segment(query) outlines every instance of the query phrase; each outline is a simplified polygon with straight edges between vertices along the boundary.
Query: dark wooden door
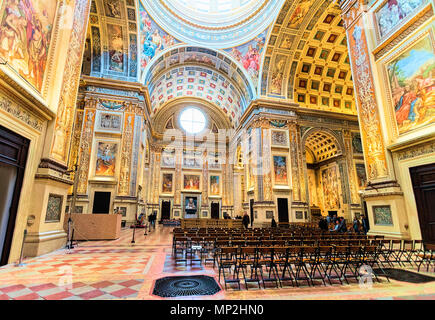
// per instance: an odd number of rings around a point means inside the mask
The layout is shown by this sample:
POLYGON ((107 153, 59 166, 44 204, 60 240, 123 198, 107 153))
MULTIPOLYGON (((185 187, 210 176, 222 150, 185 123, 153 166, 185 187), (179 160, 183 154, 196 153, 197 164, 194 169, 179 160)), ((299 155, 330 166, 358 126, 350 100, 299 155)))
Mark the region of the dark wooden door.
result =
POLYGON ((94 194, 93 213, 98 214, 107 214, 109 213, 110 205, 110 201, 111 193, 109 192, 97 192, 97 190, 94 194))
POLYGON ((428 165, 410 168, 410 172, 413 186, 414 194, 416 201, 418 214, 422 237, 422 241, 429 243, 435 243, 435 164, 428 165))
POLYGON ((286 198, 278 198, 278 218, 279 222, 289 222, 288 202, 288 199, 286 198))
POLYGON ((213 219, 217 219, 221 218, 219 216, 220 207, 219 203, 214 203, 216 202, 212 203, 211 204, 211 218, 213 219))
POLYGON ((161 220, 168 220, 170 219, 171 203, 170 201, 162 201, 161 210, 161 220))
POLYGON ((2 249, 0 253, 0 265, 6 265, 8 262, 13 235, 15 228, 16 217, 27 158, 28 150, 30 141, 5 128, 0 125, 0 163, 2 167, 2 173, 9 177, 8 181, 0 181, 0 196, 5 197, 6 187, 11 194, 8 198, 7 203, 0 212, 0 215, 5 218, 5 229, 4 236, 2 236, 2 249))
POLYGON ((250 199, 250 222, 251 226, 253 226, 254 218, 254 210, 253 206, 254 202, 254 199, 250 199))

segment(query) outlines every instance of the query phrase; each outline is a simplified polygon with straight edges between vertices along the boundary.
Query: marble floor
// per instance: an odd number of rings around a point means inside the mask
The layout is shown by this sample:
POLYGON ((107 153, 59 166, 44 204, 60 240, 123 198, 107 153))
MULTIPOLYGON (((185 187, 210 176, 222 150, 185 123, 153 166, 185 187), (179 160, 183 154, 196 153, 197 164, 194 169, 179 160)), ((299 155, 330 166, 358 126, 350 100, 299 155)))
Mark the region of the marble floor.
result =
MULTIPOLYGON (((81 242, 72 250, 63 249, 37 258, 26 259, 23 266, 8 265, 0 268, 0 300, 14 299, 19 300, 65 300, 114 299, 164 299, 152 294, 155 280, 166 276, 183 275, 208 275, 217 278, 217 268, 213 269, 211 265, 205 267, 200 265, 186 266, 182 264, 175 265, 171 256, 171 248, 172 240, 171 227, 160 226, 146 236, 143 229, 136 229, 135 244, 131 243, 133 229, 123 229, 119 239, 111 241, 97 241, 81 242)), ((391 280, 391 282, 374 283, 371 288, 361 288, 358 283, 347 285, 334 284, 325 286, 321 285, 313 287, 304 286, 275 289, 223 290, 212 296, 183 297, 179 299, 320 299, 324 300, 359 299, 426 299, 435 300, 435 282, 420 284, 413 284, 391 280)), ((426 274, 435 276, 434 272, 426 274)), ((416 267, 407 270, 415 271, 416 267)))

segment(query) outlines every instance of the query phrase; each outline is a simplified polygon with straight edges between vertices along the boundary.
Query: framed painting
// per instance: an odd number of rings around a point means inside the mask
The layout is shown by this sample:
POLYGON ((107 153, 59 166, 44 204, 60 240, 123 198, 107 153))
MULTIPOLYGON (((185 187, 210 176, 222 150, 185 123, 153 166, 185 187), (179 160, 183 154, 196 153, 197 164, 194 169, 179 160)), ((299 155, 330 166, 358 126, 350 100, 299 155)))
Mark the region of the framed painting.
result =
POLYGON ((184 174, 183 177, 183 188, 184 190, 193 191, 200 191, 201 187, 201 176, 198 174, 184 174))
POLYGON ((161 167, 167 167, 171 168, 175 167, 175 150, 166 150, 162 153, 161 158, 161 167))
POLYGON ((117 143, 107 142, 98 142, 95 174, 96 176, 100 176, 113 177, 115 174, 115 170, 118 145, 117 143))
POLYGON ((433 81, 435 70, 435 55, 434 42, 432 33, 428 31, 422 38, 408 46, 403 47, 396 52, 385 65, 392 105, 393 116, 399 135, 435 122, 435 93, 433 81))
POLYGON ((196 157, 183 156, 183 168, 192 169, 201 169, 202 167, 202 161, 200 158, 196 157))
POLYGON ((0 2, 3 3, 0 9, 1 14, 0 31, 0 57, 7 61, 9 66, 39 91, 41 91, 45 74, 51 41, 58 0, 6 0, 0 2))
POLYGON ((171 194, 173 191, 173 173, 162 173, 162 177, 161 182, 162 180, 161 192, 164 194, 171 194))
POLYGON ((388 205, 384 206, 373 206, 373 210, 374 222, 375 225, 389 226, 393 226, 391 207, 388 205))
POLYGON ((125 51, 124 42, 124 34, 123 27, 119 25, 111 24, 107 24, 107 34, 109 35, 108 46, 108 60, 109 71, 122 72, 124 71, 124 49, 125 51))
POLYGON ((219 175, 210 175, 209 180, 209 195, 212 196, 217 196, 221 195, 221 176, 219 175))
POLYGON ((49 194, 48 202, 47 205, 47 209, 46 213, 45 222, 60 222, 61 215, 63 202, 63 195, 49 194))
POLYGON ((375 12, 376 27, 378 31, 378 38, 382 39, 385 38, 405 23, 421 9, 427 2, 427 0, 386 0, 379 7, 375 12))
POLYGON ((289 143, 288 132, 285 130, 271 130, 271 146, 274 147, 288 148, 289 147, 289 143))
POLYGON ((102 132, 121 133, 122 131, 122 125, 123 121, 122 118, 122 114, 117 112, 105 112, 97 111, 96 130, 102 132))
POLYGON ((287 156, 275 155, 273 157, 274 178, 275 184, 278 185, 288 185, 288 175, 287 160, 287 156))

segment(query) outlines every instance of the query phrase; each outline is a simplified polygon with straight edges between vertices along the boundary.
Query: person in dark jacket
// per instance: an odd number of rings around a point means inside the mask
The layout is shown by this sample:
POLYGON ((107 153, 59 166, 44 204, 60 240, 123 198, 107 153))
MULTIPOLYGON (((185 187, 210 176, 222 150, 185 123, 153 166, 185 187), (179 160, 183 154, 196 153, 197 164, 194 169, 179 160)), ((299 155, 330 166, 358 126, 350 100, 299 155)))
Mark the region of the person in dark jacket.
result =
POLYGON ((243 217, 242 222, 246 230, 247 228, 248 230, 248 226, 250 222, 250 219, 247 213, 245 212, 243 217))
POLYGON ((359 234, 360 230, 360 226, 361 224, 357 217, 355 217, 353 223, 353 228, 355 233, 359 234))
POLYGON ((368 217, 367 218, 364 214, 362 217, 362 223, 364 234, 367 234, 370 229, 368 217))
POLYGON ((340 217, 339 220, 339 229, 338 231, 342 233, 343 233, 347 232, 346 221, 343 217, 340 217))
POLYGON ((276 228, 277 226, 277 224, 274 218, 275 217, 272 217, 271 226, 272 228, 276 228))
POLYGON ((321 230, 326 231, 327 231, 329 226, 327 222, 328 221, 323 218, 322 217, 319 221, 319 224, 318 225, 321 230))

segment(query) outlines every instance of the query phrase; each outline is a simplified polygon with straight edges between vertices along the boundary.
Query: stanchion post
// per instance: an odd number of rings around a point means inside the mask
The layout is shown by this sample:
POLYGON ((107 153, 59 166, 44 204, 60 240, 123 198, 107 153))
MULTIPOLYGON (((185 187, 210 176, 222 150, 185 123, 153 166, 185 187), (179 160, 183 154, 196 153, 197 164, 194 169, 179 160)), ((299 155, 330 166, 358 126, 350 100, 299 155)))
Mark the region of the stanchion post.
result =
POLYGON ((24 245, 27 234, 27 229, 24 230, 23 240, 21 248, 20 256, 19 261, 17 265, 17 267, 20 267, 26 265, 22 263, 23 259, 23 253, 24 245))
POLYGON ((131 243, 134 244, 135 242, 135 235, 136 223, 134 223, 134 225, 132 237, 131 243))

